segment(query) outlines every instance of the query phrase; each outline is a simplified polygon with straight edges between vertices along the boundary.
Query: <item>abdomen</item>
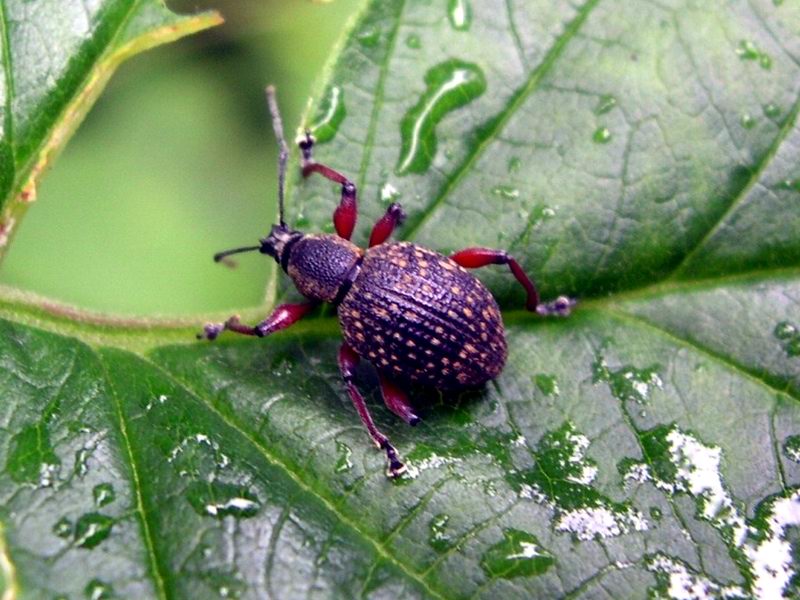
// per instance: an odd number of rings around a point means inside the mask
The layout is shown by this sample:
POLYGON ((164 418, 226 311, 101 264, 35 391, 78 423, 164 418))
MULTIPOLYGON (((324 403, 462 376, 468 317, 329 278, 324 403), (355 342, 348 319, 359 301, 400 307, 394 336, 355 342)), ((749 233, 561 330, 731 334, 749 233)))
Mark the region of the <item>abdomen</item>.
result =
POLYGON ((486 287, 467 271, 445 256, 407 242, 377 245, 367 251, 358 276, 339 307, 338 314, 346 342, 360 355, 374 364, 377 369, 401 383, 409 381, 441 389, 456 389, 481 385, 499 374, 505 363, 507 351, 503 325, 498 305, 486 287))

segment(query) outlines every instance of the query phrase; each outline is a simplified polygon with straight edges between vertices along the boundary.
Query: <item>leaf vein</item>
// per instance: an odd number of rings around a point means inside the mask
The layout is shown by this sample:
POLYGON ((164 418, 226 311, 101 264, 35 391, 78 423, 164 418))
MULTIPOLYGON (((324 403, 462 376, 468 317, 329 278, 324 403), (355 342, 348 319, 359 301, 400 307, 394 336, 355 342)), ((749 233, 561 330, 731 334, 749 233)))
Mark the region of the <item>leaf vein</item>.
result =
POLYGON ((418 584, 428 593, 437 598, 445 600, 445 596, 433 588, 425 580, 422 575, 412 570, 391 554, 382 542, 374 538, 360 528, 357 523, 344 512, 330 499, 324 496, 299 474, 294 471, 279 457, 274 454, 262 443, 248 432, 237 422, 220 410, 213 401, 203 395, 190 384, 164 368, 148 356, 141 356, 153 368, 163 374, 178 386, 201 402, 230 428, 254 447, 272 464, 284 471, 289 478, 301 489, 318 500, 341 523, 346 526, 371 546, 382 557, 396 568, 418 584))

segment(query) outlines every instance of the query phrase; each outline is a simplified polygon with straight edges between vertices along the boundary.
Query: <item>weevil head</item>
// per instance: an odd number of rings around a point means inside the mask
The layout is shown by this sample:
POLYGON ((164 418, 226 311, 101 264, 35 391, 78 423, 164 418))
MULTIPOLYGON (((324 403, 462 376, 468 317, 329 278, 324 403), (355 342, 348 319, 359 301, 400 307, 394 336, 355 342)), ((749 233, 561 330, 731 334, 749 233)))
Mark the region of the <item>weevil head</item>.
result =
POLYGON ((286 271, 291 247, 305 235, 302 232, 291 229, 283 223, 274 225, 273 226, 268 236, 261 239, 260 242, 259 252, 273 257, 280 266, 286 271))

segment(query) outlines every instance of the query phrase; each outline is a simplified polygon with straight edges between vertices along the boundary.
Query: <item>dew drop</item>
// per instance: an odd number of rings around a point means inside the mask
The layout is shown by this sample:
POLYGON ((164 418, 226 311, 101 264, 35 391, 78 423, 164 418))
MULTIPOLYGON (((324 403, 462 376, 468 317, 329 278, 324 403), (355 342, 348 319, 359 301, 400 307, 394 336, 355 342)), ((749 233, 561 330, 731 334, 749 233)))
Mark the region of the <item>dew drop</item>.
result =
POLYGON ((338 86, 330 86, 327 90, 317 110, 317 116, 310 128, 315 138, 317 143, 324 143, 333 139, 346 115, 344 100, 344 94, 342 88, 338 86))
POLYGON ((429 168, 436 151, 437 144, 436 127, 446 114, 471 102, 484 93, 486 86, 485 78, 482 72, 476 65, 453 59, 439 64, 430 69, 425 76, 426 90, 418 102, 405 114, 400 125, 402 142, 400 155, 396 169, 399 175, 424 172, 429 168))
POLYGON ((471 24, 471 8, 467 0, 449 0, 448 11, 448 17, 453 28, 459 31, 464 31, 468 30, 471 24))
POLYGON ((505 185, 499 185, 494 187, 491 191, 493 195, 499 196, 507 199, 511 199, 518 198, 520 194, 519 190, 511 186, 505 185))
POLYGON ((607 143, 611 140, 612 136, 610 130, 606 127, 600 127, 596 129, 592 137, 592 138, 595 143, 603 144, 607 143))
POLYGON ((338 441, 337 440, 336 445, 338 456, 334 469, 335 473, 340 473, 352 470, 353 464, 351 460, 352 452, 351 448, 342 442, 338 441))
POLYGON ((660 521, 663 515, 661 509, 657 507, 651 507, 649 511, 649 513, 651 517, 655 521, 660 521))
POLYGON ((446 514, 438 514, 431 519, 429 523, 430 534, 429 535, 429 543, 436 551, 441 553, 447 551, 451 546, 451 539, 447 532, 447 525, 451 517, 446 514))
POLYGON ((507 166, 507 171, 509 174, 518 172, 522 165, 521 159, 517 157, 513 157, 508 160, 507 166))
POLYGON ((787 321, 782 321, 776 325, 773 333, 776 338, 780 341, 783 348, 787 355, 791 357, 795 357, 800 356, 800 329, 795 325, 787 321))
POLYGON ((767 70, 771 69, 772 65, 772 60, 770 56, 762 53, 762 54, 759 58, 759 64, 763 69, 767 70))
POLYGON ((85 476, 88 472, 88 464, 87 464, 90 453, 87 448, 83 448, 75 452, 75 462, 73 472, 75 475, 81 478, 85 476))
POLYGON ((74 531, 74 541, 77 546, 89 549, 96 547, 109 536, 113 527, 113 519, 109 516, 98 513, 88 513, 81 516, 76 523, 74 531))
POLYGON ((769 103, 763 106, 763 111, 765 116, 772 119, 777 118, 781 112, 779 107, 773 103, 769 103))
POLYGON ((599 115, 605 114, 609 112, 615 108, 617 104, 617 101, 615 97, 611 95, 604 95, 600 97, 594 110, 594 114, 599 115))
POLYGON ((793 435, 786 438, 783 447, 784 455, 790 460, 797 463, 800 463, 800 435, 793 435))
POLYGON ((784 190, 800 192, 800 178, 796 179, 786 179, 779 184, 778 187, 784 190))
POLYGON ((36 483, 41 487, 48 487, 52 485, 56 476, 60 462, 52 447, 46 427, 42 424, 36 424, 25 427, 11 439, 6 468, 13 480, 18 483, 36 483))
POLYGON ((367 29, 358 34, 356 39, 363 47, 372 48, 376 47, 380 40, 380 30, 376 29, 367 29))
POLYGON ((555 562, 553 555, 543 548, 535 536, 527 532, 511 528, 503 530, 504 540, 489 548, 481 560, 481 566, 490 577, 509 578, 540 575, 549 569, 555 562))
POLYGON ((67 517, 63 517, 55 523, 52 530, 55 535, 61 538, 67 538, 71 536, 73 531, 73 524, 67 517))
POLYGON ((101 507, 112 503, 115 499, 115 492, 112 483, 101 483, 93 488, 93 494, 95 505, 101 507))
POLYGON ((558 396, 560 392, 559 389, 556 377, 552 375, 542 374, 538 374, 534 376, 534 381, 538 389, 546 396, 558 396))
POLYGON ((421 41, 418 35, 414 34, 409 34, 406 38, 405 42, 407 47, 413 49, 418 49, 422 47, 421 41))
POLYGON ((387 206, 392 203, 398 201, 401 196, 400 192, 397 189, 393 184, 388 181, 382 185, 380 189, 380 201, 383 205, 387 206))
POLYGON ((112 598, 114 595, 113 587, 109 584, 105 583, 98 579, 92 579, 84 589, 85 597, 90 600, 106 600, 112 598))
POLYGON ((216 482, 194 482, 187 488, 187 499, 196 512, 201 515, 222 518, 226 516, 233 516, 239 518, 246 518, 255 516, 261 506, 256 495, 246 488, 238 485, 216 482))
POLYGON ((760 52, 753 42, 745 40, 741 40, 735 51, 738 56, 743 60, 757 60, 760 56, 760 52))
POLYGON ((745 129, 751 129, 755 126, 756 122, 755 120, 749 113, 745 112, 740 116, 740 122, 741 126, 745 129))
POLYGON ((301 229, 308 228, 310 224, 310 219, 302 213, 298 214, 295 220, 295 228, 301 229))

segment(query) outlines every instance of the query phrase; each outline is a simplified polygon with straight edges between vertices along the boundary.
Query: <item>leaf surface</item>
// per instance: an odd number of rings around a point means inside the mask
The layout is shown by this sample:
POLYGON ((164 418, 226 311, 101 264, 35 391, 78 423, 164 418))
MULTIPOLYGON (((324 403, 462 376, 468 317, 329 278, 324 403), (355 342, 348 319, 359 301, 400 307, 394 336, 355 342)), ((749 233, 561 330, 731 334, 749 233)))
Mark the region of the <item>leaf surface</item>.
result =
MULTIPOLYGON (((31 595, 112 590, 121 596, 364 597, 776 597, 797 595, 796 528, 800 523, 800 247, 800 129, 800 8, 790 3, 638 3, 456 2, 371 2, 347 38, 307 123, 321 134, 315 158, 353 176, 361 195, 360 243, 390 201, 401 201, 410 217, 398 235, 445 252, 473 244, 506 248, 535 276, 546 298, 564 292, 581 297, 579 309, 567 320, 542 320, 518 310, 523 297, 509 274, 499 268, 480 273, 504 305, 510 352, 506 370, 485 389, 453 397, 418 393, 424 423, 411 430, 382 407, 370 368, 357 374, 377 422, 409 462, 409 475, 390 483, 381 453, 371 448, 341 385, 335 358, 340 337, 333 317, 313 318, 266 341, 225 338, 214 344, 176 344, 188 330, 80 319, 5 294, 0 351, 5 407, 2 413, 0 569, 8 589, 31 595)), ((326 180, 294 178, 291 197, 292 220, 305 229, 326 230, 338 191, 326 180)))

